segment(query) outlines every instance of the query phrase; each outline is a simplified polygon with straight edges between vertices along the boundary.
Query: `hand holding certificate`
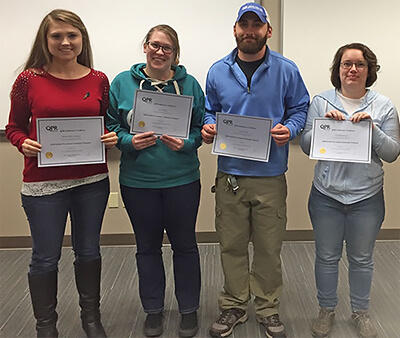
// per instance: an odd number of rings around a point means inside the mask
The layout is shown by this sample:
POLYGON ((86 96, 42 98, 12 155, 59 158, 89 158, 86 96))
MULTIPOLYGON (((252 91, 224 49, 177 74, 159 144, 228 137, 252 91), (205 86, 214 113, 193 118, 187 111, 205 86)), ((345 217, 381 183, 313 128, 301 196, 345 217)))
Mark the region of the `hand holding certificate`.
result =
POLYGON ((234 157, 239 158, 258 161, 268 162, 269 158, 271 139, 270 131, 272 126, 272 120, 267 118, 230 114, 216 113, 216 124, 217 134, 214 139, 212 153, 217 155, 234 157))
POLYGON ((313 130, 311 142, 310 157, 311 159, 335 161, 363 163, 370 163, 371 159, 372 127, 372 120, 365 120, 355 123, 349 120, 339 121, 333 119, 319 118, 315 118, 313 122, 313 130))
POLYGON ((103 116, 97 116, 93 117, 65 118, 37 118, 37 133, 38 141, 42 146, 41 152, 38 155, 38 166, 43 167, 86 164, 105 163, 105 147, 101 140, 101 136, 104 132, 104 120, 103 116))
POLYGON ((130 133, 140 133, 152 131, 158 136, 165 134, 177 138, 188 139, 189 137, 192 112, 193 97, 189 96, 158 92, 138 89, 135 93, 133 108, 133 114, 130 133))

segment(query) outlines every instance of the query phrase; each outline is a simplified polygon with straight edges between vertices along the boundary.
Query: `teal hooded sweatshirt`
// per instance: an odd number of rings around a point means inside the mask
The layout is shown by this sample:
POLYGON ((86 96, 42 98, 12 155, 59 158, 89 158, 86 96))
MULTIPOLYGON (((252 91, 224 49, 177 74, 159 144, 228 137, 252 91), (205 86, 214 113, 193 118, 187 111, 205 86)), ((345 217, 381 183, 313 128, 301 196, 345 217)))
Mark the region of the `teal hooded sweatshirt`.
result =
POLYGON ((185 140, 183 148, 179 151, 172 151, 158 139, 156 144, 142 150, 136 150, 132 144, 133 136, 130 132, 130 119, 136 89, 157 91, 152 82, 140 71, 145 67, 145 63, 133 65, 130 70, 118 74, 112 82, 110 89, 110 103, 106 123, 108 130, 116 132, 118 139, 117 146, 121 152, 119 181, 121 185, 137 188, 166 188, 178 186, 194 182, 200 177, 197 149, 202 143, 201 130, 203 122, 205 107, 205 100, 203 91, 195 78, 187 73, 185 67, 179 65, 173 68, 175 75, 173 79, 167 81, 162 89, 163 92, 177 94, 174 83, 175 81, 179 87, 180 94, 194 97, 189 139, 185 140))

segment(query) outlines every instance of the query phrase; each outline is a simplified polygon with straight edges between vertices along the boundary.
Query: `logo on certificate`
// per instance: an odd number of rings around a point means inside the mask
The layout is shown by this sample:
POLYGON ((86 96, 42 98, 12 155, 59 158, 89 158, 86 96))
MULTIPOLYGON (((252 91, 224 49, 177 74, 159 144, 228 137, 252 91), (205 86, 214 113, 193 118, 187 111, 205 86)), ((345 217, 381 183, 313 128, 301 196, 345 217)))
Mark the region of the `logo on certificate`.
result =
POLYGON ((145 122, 143 121, 139 121, 138 123, 139 127, 143 128, 144 126, 145 128, 145 122))
POLYGON ((223 119, 223 123, 227 125, 232 126, 233 125, 233 121, 229 119, 223 119))
POLYGON ((330 131, 331 129, 329 124, 321 124, 320 127, 321 129, 326 131, 330 131))
POLYGON ((227 146, 226 143, 221 143, 220 145, 220 149, 225 150, 227 146))
POLYGON ((320 150, 319 150, 321 154, 325 154, 326 153, 326 149, 324 148, 320 148, 320 150))
POLYGON ((45 158, 51 159, 53 156, 52 152, 46 152, 45 156, 47 157, 45 158))

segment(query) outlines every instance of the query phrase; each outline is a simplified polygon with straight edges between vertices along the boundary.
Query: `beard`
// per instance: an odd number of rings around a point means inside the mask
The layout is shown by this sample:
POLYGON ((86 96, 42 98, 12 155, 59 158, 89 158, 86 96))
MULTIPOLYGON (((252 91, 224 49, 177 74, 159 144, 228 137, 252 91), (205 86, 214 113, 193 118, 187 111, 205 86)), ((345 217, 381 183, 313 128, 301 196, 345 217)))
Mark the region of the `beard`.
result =
POLYGON ((267 39, 267 33, 265 36, 257 38, 258 37, 253 37, 250 41, 246 35, 246 39, 247 38, 245 41, 245 37, 241 37, 235 36, 237 47, 240 51, 246 54, 255 54, 259 52, 266 45, 267 39))

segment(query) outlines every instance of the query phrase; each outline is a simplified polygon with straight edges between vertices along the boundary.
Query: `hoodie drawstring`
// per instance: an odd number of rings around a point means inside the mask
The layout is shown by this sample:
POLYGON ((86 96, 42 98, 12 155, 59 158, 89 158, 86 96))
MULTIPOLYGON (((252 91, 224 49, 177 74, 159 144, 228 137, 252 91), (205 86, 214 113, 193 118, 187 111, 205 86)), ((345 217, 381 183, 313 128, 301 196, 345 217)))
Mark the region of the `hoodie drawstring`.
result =
MULTIPOLYGON (((154 87, 155 87, 158 92, 163 92, 163 89, 158 85, 162 85, 166 86, 167 85, 169 80, 161 80, 148 78, 149 81, 150 79, 150 85, 154 87)), ((179 86, 176 80, 173 80, 173 84, 177 95, 181 95, 180 91, 179 86)), ((139 87, 141 90, 143 86, 143 83, 146 81, 143 78, 140 82, 139 87)))

